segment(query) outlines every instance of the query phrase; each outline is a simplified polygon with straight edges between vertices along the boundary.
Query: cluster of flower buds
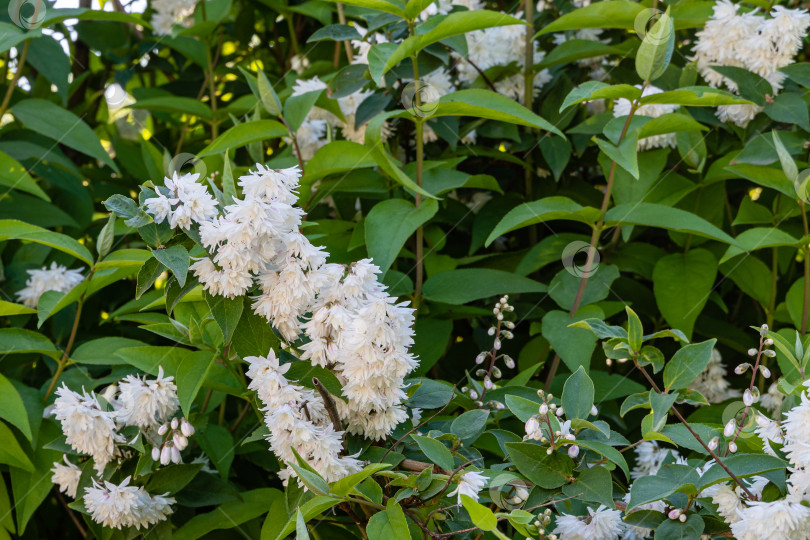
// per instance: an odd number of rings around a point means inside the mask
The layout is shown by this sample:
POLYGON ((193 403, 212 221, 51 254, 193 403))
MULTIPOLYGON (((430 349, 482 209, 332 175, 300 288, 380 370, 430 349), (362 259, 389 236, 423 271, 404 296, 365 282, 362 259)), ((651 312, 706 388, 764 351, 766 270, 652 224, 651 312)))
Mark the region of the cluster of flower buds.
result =
MULTIPOLYGON (((538 408, 538 413, 529 418, 525 424, 525 431, 524 440, 537 440, 544 444, 550 443, 547 453, 551 454, 562 441, 575 441, 576 437, 571 431, 571 422, 562 420, 564 413, 564 409, 552 402, 554 394, 546 393, 542 389, 537 392, 542 401, 538 408), (551 415, 555 417, 555 422, 559 425, 559 429, 552 431, 551 415)), ((568 446, 568 455, 572 458, 576 458, 579 453, 579 446, 574 444, 568 446)), ((598 409, 594 405, 590 411, 593 416, 598 415, 598 409)))
POLYGON ((546 528, 551 522, 551 509, 547 508, 537 515, 537 519, 533 523, 534 527, 538 529, 537 535, 541 538, 548 540, 557 540, 557 536, 553 534, 546 534, 546 528))
MULTIPOLYGON (((476 369, 475 376, 482 379, 483 390, 480 395, 481 398, 490 390, 497 388, 495 381, 503 376, 501 369, 495 364, 499 360, 503 360, 506 369, 513 369, 517 366, 515 360, 509 355, 499 353, 503 345, 503 340, 509 340, 515 338, 512 331, 515 327, 515 323, 504 319, 504 314, 514 312, 514 307, 508 304, 508 295, 503 295, 493 309, 493 313, 496 319, 495 324, 488 329, 488 335, 494 338, 491 350, 480 352, 475 359, 476 366, 482 366, 476 369)), ((479 406, 484 405, 479 401, 479 392, 474 388, 465 387, 461 387, 461 391, 477 402, 479 406)), ((503 408, 503 404, 499 407, 497 401, 490 404, 497 408, 503 408)))
POLYGON ((776 351, 768 348, 774 345, 773 339, 768 337, 769 329, 768 324, 764 324, 759 328, 760 338, 760 344, 759 348, 752 348, 748 350, 748 355, 756 359, 753 365, 747 362, 742 363, 735 367, 735 373, 741 375, 752 369, 752 377, 751 386, 743 392, 743 401, 747 408, 760 401, 760 391, 754 384, 754 380, 758 372, 766 379, 771 377, 771 370, 761 362, 763 358, 772 358, 776 356, 776 351))
MULTIPOLYGON (((730 420, 724 425, 723 436, 727 439, 732 439, 728 443, 728 452, 732 453, 736 453, 737 449, 737 445, 735 441, 737 430, 737 421, 735 417, 730 420)), ((711 451, 715 451, 720 443, 720 437, 713 437, 707 445, 711 451)))
POLYGON ((162 439, 162 443, 158 446, 153 447, 151 453, 152 459, 164 466, 173 463, 177 464, 182 463, 182 460, 180 452, 188 446, 188 438, 194 434, 195 430, 193 426, 184 418, 179 419, 174 418, 169 422, 165 423, 160 426, 158 430, 158 434, 162 439))
POLYGON ((677 520, 683 523, 687 521, 687 517, 685 513, 681 509, 677 508, 673 508, 667 513, 667 517, 672 520, 677 520))

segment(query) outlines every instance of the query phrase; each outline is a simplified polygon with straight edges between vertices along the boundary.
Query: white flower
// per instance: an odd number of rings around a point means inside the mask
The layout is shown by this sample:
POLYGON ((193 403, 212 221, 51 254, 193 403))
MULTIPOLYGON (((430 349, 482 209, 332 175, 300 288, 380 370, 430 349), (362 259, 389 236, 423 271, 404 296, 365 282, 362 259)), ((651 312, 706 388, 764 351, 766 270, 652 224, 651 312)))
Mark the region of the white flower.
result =
POLYGON ((412 408, 411 411, 411 416, 412 424, 415 426, 419 425, 421 421, 422 415, 422 409, 418 408, 412 408))
POLYGON ((772 420, 757 412, 755 418, 757 424, 756 433, 759 436, 763 443, 763 451, 773 456, 777 455, 771 447, 770 443, 773 442, 780 444, 784 444, 784 435, 780 426, 779 423, 772 420))
POLYGON ((562 513, 557 519, 554 533, 560 536, 562 540, 617 540, 622 529, 621 511, 609 509, 601 504, 596 510, 588 508, 588 516, 576 516, 562 513))
POLYGON ((177 395, 177 388, 173 381, 174 377, 163 377, 163 368, 159 366, 159 371, 156 379, 151 381, 134 375, 127 375, 119 385, 119 394, 120 408, 117 412, 117 420, 125 425, 132 425, 144 428, 155 427, 169 419, 177 410, 179 406, 177 395))
POLYGON ((29 277, 26 282, 25 287, 16 293, 18 300, 28 307, 36 308, 40 297, 47 291, 56 291, 66 293, 84 280, 81 270, 75 269, 70 270, 65 267, 52 261, 50 268, 44 267, 40 269, 30 270, 27 271, 29 277))
MULTIPOLYGON (((655 135, 643 138, 638 141, 638 150, 644 150, 659 147, 675 147, 675 134, 669 133, 667 134, 655 135)), ((636 116, 644 116, 654 118, 671 113, 678 109, 679 105, 646 104, 638 108, 635 113, 636 116)), ((625 98, 620 98, 615 103, 613 112, 615 117, 620 117, 629 115, 631 108, 631 102, 625 98)), ((662 89, 648 84, 644 89, 642 93, 642 97, 662 93, 662 89)), ((642 89, 641 85, 636 85, 637 88, 642 89)))
POLYGON ((163 36, 172 34, 173 25, 177 24, 188 26, 192 22, 190 18, 194 11, 196 0, 151 0, 150 5, 154 11, 150 23, 154 30, 155 34, 163 36))
POLYGON ((810 399, 808 399, 807 392, 801 393, 801 402, 787 413, 785 413, 785 419, 782 423, 785 433, 785 443, 783 450, 794 467, 810 468, 810 399))
POLYGON ((60 422, 68 444, 75 450, 93 457, 95 470, 100 474, 112 459, 115 451, 115 442, 120 440, 114 421, 114 413, 102 410, 94 394, 83 393, 79 394, 69 389, 64 385, 56 391, 57 397, 54 403, 54 415, 60 422))
POLYGON ((741 511, 739 520, 731 525, 732 534, 739 540, 760 540, 766 538, 770 540, 799 540, 808 538, 808 521, 810 517, 810 509, 789 497, 771 502, 753 501, 747 502, 747 507, 741 511))
POLYGON ((175 171, 172 178, 165 177, 164 182, 170 193, 169 197, 159 192, 156 197, 145 200, 146 210, 154 219, 156 223, 161 223, 167 218, 172 229, 179 227, 188 230, 193 222, 202 223, 210 220, 216 216, 218 212, 215 200, 203 185, 197 182, 200 175, 189 173, 180 175, 175 171))
POLYGON ((82 472, 77 466, 67 459, 67 455, 63 455, 64 464, 57 462, 53 464, 51 481, 58 486, 60 491, 66 494, 71 498, 75 498, 79 482, 81 478, 82 472))
POLYGON ((163 496, 151 496, 143 487, 129 486, 131 477, 127 477, 119 485, 106 481, 102 485, 94 480, 93 487, 86 488, 83 499, 86 507, 95 522, 107 527, 120 529, 126 527, 134 526, 138 529, 149 526, 164 520, 172 512, 171 505, 175 502, 174 498, 163 496))
POLYGON ((646 441, 639 444, 635 449, 636 457, 636 464, 631 473, 631 478, 636 479, 644 476, 655 475, 663 464, 671 451, 673 458, 677 459, 681 457, 676 451, 659 447, 657 443, 653 441, 646 441))
POLYGON ((761 396, 760 404, 773 415, 778 414, 781 408, 784 397, 784 394, 779 390, 777 382, 773 382, 769 387, 767 392, 761 396))
POLYGON ((457 495, 458 500, 458 504, 462 504, 461 496, 466 495, 476 501, 478 500, 478 494, 487 483, 487 478, 479 472, 473 471, 467 471, 460 478, 456 488, 453 492, 449 493, 448 496, 457 495))

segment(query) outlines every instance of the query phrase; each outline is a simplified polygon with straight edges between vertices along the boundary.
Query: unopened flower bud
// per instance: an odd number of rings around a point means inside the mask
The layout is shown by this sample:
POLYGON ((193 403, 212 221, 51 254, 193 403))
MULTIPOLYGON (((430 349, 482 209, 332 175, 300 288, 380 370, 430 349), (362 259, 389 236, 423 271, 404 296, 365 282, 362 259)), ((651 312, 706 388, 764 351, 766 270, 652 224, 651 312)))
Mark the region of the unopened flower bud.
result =
POLYGON ((171 420, 171 429, 175 430, 176 428, 177 430, 178 426, 179 423, 176 417, 171 420))
POLYGON ((168 465, 171 461, 171 448, 167 445, 162 447, 160 455, 160 461, 161 465, 168 465))
POLYGON ((178 448, 172 445, 171 450, 171 459, 172 463, 178 464, 182 463, 180 452, 178 448))
POLYGON ((770 369, 765 366, 760 366, 759 370, 764 378, 770 378, 771 374, 771 373, 770 369))
POLYGON ((708 446, 710 450, 715 451, 718 446, 719 442, 719 438, 717 437, 713 437, 710 441, 707 446, 708 446))
POLYGON ((685 523, 687 521, 687 517, 685 514, 681 514, 678 518, 681 523, 685 523))
POLYGON ((568 449, 568 453, 569 457, 573 459, 577 457, 579 453, 579 447, 576 445, 570 445, 568 449))
POLYGON ((502 330, 501 332, 501 336, 505 339, 513 339, 514 336, 513 333, 507 330, 502 330))
POLYGON ((496 318, 498 321, 502 321, 503 319, 503 315, 502 313, 498 313, 496 316, 496 318))
POLYGON ((548 414, 548 410, 549 410, 548 406, 546 403, 542 403, 539 407, 539 414, 544 415, 548 414))
POLYGON ((158 432, 158 434, 161 436, 165 435, 168 431, 169 428, 167 424, 163 424, 159 427, 158 432))
POLYGON ((596 406, 597 405, 593 405, 590 411, 590 414, 593 416, 597 416, 598 414, 598 410, 596 406))
POLYGON ((733 418, 725 425, 723 433, 725 437, 729 437, 733 436, 736 430, 736 422, 733 418))
POLYGON ((161 452, 161 448, 156 446, 152 448, 151 453, 152 460, 156 462, 160 460, 161 452))
POLYGON ((482 377, 486 374, 486 370, 482 368, 478 368, 475 373, 477 377, 482 377))
POLYGON ((185 419, 181 422, 181 432, 182 432, 184 436, 188 437, 192 436, 195 432, 195 430, 193 426, 185 419))
POLYGON ((475 359, 475 363, 479 365, 483 363, 486 357, 487 353, 486 352, 482 352, 477 355, 475 359))
POLYGON ((484 380, 484 387, 488 390, 490 390, 494 388, 494 383, 493 385, 492 381, 488 378, 484 380))
POLYGON ((668 514, 668 518, 673 520, 677 519, 682 515, 682 511, 676 508, 671 510, 668 514))
POLYGON ((749 363, 742 363, 737 366, 736 365, 735 370, 734 370, 736 374, 741 375, 745 373, 751 366, 749 363))
POLYGON ((768 349, 763 351, 763 355, 767 357, 772 358, 776 356, 776 351, 768 349))
POLYGON ((514 322, 510 321, 506 321, 505 320, 504 325, 506 328, 511 330, 515 328, 515 326, 514 322))
POLYGON ((478 394, 475 390, 471 390, 469 394, 471 399, 475 400, 478 398, 478 394))
POLYGON ((750 407, 754 402, 754 398, 753 394, 750 389, 746 389, 743 394, 743 401, 745 405, 750 407))
POLYGON ((764 342, 765 346, 773 346, 774 342, 774 340, 770 338, 767 338, 764 342))
POLYGON ((173 440, 174 444, 179 450, 183 450, 187 447, 188 441, 183 435, 179 433, 175 433, 173 436, 173 440))
POLYGON ((496 350, 500 350, 502 345, 501 340, 498 338, 496 338, 493 343, 493 348, 496 350))
POLYGON ((500 369, 496 366, 494 366, 492 372, 492 376, 497 379, 501 378, 502 377, 502 373, 500 369))
POLYGON ((729 452, 734 453, 738 452, 737 451, 737 445, 734 441, 730 442, 728 446, 729 452))
POLYGON ((764 337, 768 334, 769 330, 769 328, 767 324, 763 324, 760 329, 760 334, 763 338, 764 337))
POLYGON ((506 355, 505 357, 504 355, 504 362, 507 368, 512 369, 514 369, 516 364, 515 363, 514 358, 513 360, 510 356, 506 355))
POLYGON ((757 355, 758 351, 756 348, 750 348, 748 351, 748 355, 753 357, 757 355))
POLYGON ((526 500, 529 496, 529 491, 522 487, 517 487, 516 490, 516 496, 520 501, 526 500))
POLYGON ((558 407, 555 413, 555 415, 558 417, 562 417, 564 414, 564 410, 562 407, 558 407))

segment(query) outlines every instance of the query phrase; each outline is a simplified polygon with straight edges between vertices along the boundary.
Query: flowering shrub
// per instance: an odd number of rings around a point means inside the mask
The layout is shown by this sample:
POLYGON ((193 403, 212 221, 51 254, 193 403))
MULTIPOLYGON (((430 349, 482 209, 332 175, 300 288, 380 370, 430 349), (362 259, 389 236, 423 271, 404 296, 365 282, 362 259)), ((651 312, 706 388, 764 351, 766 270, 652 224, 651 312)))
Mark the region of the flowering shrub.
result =
POLYGON ((538 539, 810 539, 810 335, 810 232, 807 215, 810 64, 804 61, 810 16, 795 3, 710 1, 545 0, 509 4, 478 0, 361 0, 331 1, 167 0, 70 8, 31 0, 9 2, 1 23, 4 82, 0 125, 0 538, 195 538, 538 539))

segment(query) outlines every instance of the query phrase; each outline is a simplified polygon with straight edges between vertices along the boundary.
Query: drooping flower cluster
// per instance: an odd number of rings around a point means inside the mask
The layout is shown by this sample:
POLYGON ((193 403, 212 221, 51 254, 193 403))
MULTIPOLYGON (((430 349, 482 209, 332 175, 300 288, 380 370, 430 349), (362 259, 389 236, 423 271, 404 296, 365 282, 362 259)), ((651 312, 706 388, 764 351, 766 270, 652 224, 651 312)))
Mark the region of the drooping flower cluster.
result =
POLYGON ((172 178, 164 178, 165 188, 158 188, 158 196, 144 200, 148 211, 153 216, 156 223, 161 223, 167 219, 172 229, 179 227, 186 230, 190 228, 192 223, 204 223, 217 215, 216 201, 202 184, 198 183, 199 173, 188 173, 180 175, 175 171, 172 178))
MULTIPOLYGON (((544 392, 541 388, 537 393, 542 401, 538 408, 538 413, 529 418, 524 425, 525 433, 524 440, 536 440, 549 445, 546 452, 550 455, 559 448, 567 447, 567 454, 573 459, 579 455, 579 446, 575 444, 576 436, 572 429, 570 420, 563 420, 565 412, 563 408, 552 402, 553 394, 544 392)), ((598 413, 598 408, 594 405, 589 413, 595 417, 598 413)))
MULTIPOLYGON (((810 17, 805 10, 784 8, 776 5, 768 18, 755 12, 739 13, 740 5, 734 4, 729 0, 721 0, 715 5, 713 14, 703 29, 697 33, 698 40, 694 50, 699 71, 708 84, 716 88, 723 86, 733 92, 738 92, 737 83, 714 70, 712 66, 731 66, 744 68, 763 77, 771 85, 767 92, 773 97, 781 90, 785 76, 779 69, 793 63, 793 58, 799 50, 810 25, 810 17)), ((717 116, 723 121, 729 121, 743 128, 763 109, 757 105, 726 105, 718 107, 717 116)))
POLYGON ((154 30, 155 34, 163 36, 171 35, 175 24, 187 26, 191 23, 190 17, 193 13, 198 0, 153 0, 149 3, 154 11, 150 23, 154 30))
POLYGON ((94 521, 108 527, 120 529, 133 526, 137 529, 149 526, 164 520, 172 513, 171 505, 175 502, 174 498, 163 495, 150 495, 142 486, 129 486, 130 476, 117 485, 107 480, 100 484, 94 480, 93 487, 86 488, 83 500, 94 521))
POLYGON ((244 196, 224 209, 224 214, 200 225, 201 242, 213 255, 196 261, 191 267, 205 288, 213 294, 231 297, 246 294, 256 282, 262 292, 254 299, 253 310, 270 321, 287 342, 295 342, 303 331, 309 341, 300 347, 302 359, 333 370, 343 385, 343 395, 348 401, 337 400, 337 408, 349 431, 376 439, 383 438, 408 417, 402 404, 404 379, 418 364, 408 350, 413 343, 413 310, 389 296, 377 277, 379 270, 368 258, 347 267, 326 263, 327 253, 299 232, 303 211, 295 205, 300 169, 270 170, 259 164, 256 171, 238 178, 244 196), (310 320, 303 323, 305 313, 312 313, 310 320))
POLYGON ((579 516, 562 513, 557 517, 554 532, 563 540, 614 540, 618 538, 623 526, 621 515, 621 511, 610 509, 601 504, 597 509, 588 508, 588 516, 579 516))
MULTIPOLYGON (((771 444, 782 444, 781 451, 788 457, 790 464, 787 485, 787 496, 773 501, 762 501, 760 495, 768 480, 764 478, 749 490, 754 496, 753 500, 735 486, 725 484, 712 487, 704 491, 718 507, 718 511, 730 526, 734 537, 743 540, 766 538, 781 540, 807 539, 810 528, 810 477, 810 398, 805 388, 800 394, 800 402, 784 415, 784 420, 780 423, 769 419, 758 412, 756 433, 761 439, 766 451, 773 454, 771 444)), ((806 381, 804 387, 810 386, 806 381)))
POLYGON ((16 293, 18 301, 31 308, 36 308, 40 298, 46 291, 55 291, 64 293, 68 292, 81 282, 84 278, 80 269, 69 269, 52 261, 50 268, 46 267, 27 271, 29 277, 25 283, 25 287, 16 293))
MULTIPOLYGON (((53 409, 54 416, 60 423, 67 442, 75 451, 92 457, 95 471, 100 477, 109 462, 124 456, 119 446, 127 442, 119 431, 126 426, 136 426, 147 441, 154 442, 167 432, 160 423, 166 422, 178 409, 177 390, 172 377, 165 377, 161 366, 155 380, 131 375, 109 387, 99 396, 92 392, 74 392, 65 385, 57 389, 53 409)), ((151 496, 142 487, 130 486, 128 478, 119 485, 107 482, 100 486, 94 479, 94 485, 85 489, 84 502, 96 522, 106 526, 118 528, 130 526, 144 527, 165 519, 170 512, 173 499, 162 496, 151 496)), ((64 463, 54 462, 51 480, 64 493, 75 499, 83 470, 63 455, 64 463)), ((187 444, 187 440, 178 448, 176 436, 172 442, 164 443, 168 458, 152 453, 154 460, 165 464, 182 462, 179 453, 187 444)), ((195 430, 186 420, 182 418, 182 436, 190 436, 195 430)), ((175 417, 171 426, 176 426, 178 421, 175 417)))
MULTIPOLYGON (((346 275, 321 290, 312 308, 312 318, 302 326, 310 341, 302 346, 302 359, 309 360, 315 365, 331 367, 341 381, 347 402, 339 400, 337 404, 341 417, 346 422, 348 431, 374 439, 382 439, 391 432, 396 425, 408 419, 402 403, 406 396, 403 389, 405 376, 417 367, 417 361, 408 351, 413 342, 413 310, 407 307, 407 302, 399 303, 386 293, 386 287, 377 280, 378 269, 368 258, 352 264, 346 275)), ((338 279, 341 274, 331 274, 338 279)))
MULTIPOLYGON (((665 134, 653 135, 642 138, 638 141, 638 150, 641 151, 659 147, 675 147, 676 143, 675 133, 667 133, 665 134)), ((635 115, 656 118, 673 112, 679 108, 679 105, 652 104, 644 104, 636 110, 635 115)), ((629 115, 631 111, 631 102, 625 98, 621 98, 616 101, 613 111, 614 117, 624 117, 629 115)), ((642 97, 662 93, 662 89, 648 84, 643 90, 642 97)), ((642 85, 636 85, 637 88, 641 89, 642 85)))
MULTIPOLYGON (((266 357, 246 357, 249 367, 246 375, 251 379, 248 388, 255 391, 264 405, 265 422, 270 432, 269 439, 273 453, 286 464, 297 464, 296 452, 323 477, 330 483, 347 475, 360 470, 360 463, 352 457, 341 457, 343 431, 337 431, 326 409, 323 399, 311 390, 289 382, 283 375, 290 369, 290 364, 281 365, 272 349, 266 357)), ((297 476, 293 468, 289 467, 279 473, 285 483, 291 477, 297 476)))

